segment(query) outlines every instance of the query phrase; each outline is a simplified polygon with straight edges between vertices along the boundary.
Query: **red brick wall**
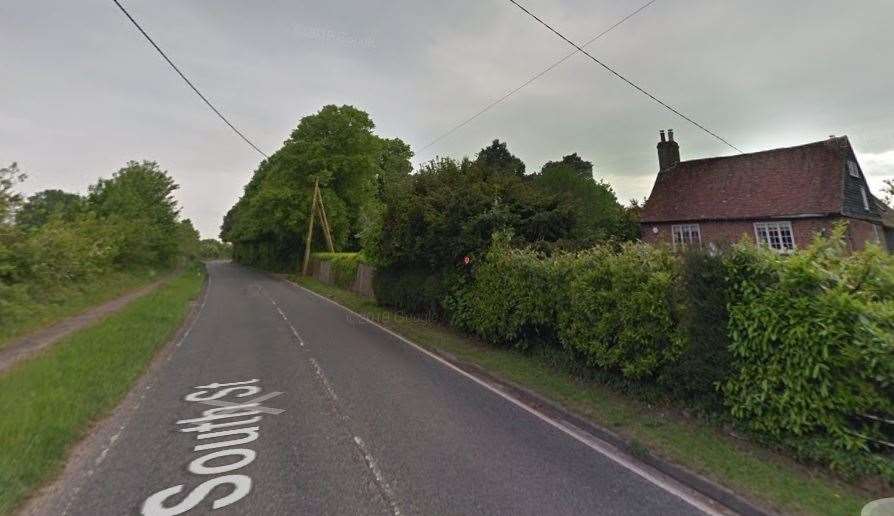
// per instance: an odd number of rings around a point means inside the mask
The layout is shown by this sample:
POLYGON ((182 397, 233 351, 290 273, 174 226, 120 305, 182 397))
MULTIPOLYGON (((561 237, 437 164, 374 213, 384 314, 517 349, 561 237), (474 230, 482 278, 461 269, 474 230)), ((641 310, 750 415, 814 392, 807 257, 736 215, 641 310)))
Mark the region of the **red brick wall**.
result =
POLYGON ((856 219, 850 219, 848 229, 848 239, 851 245, 852 249, 860 250, 864 248, 867 242, 879 243, 884 249, 885 241, 879 241, 885 239, 883 228, 870 222, 856 219), (876 228, 878 231, 876 234, 876 228))
MULTIPOLYGON (((701 221, 699 225, 703 244, 711 243, 738 242, 744 235, 749 241, 754 242, 754 221, 719 221, 707 222, 701 221)), ((835 221, 841 218, 827 218, 797 219, 790 220, 794 235, 796 248, 802 248, 808 246, 816 233, 829 231, 835 221)), ((852 249, 863 249, 867 241, 875 241, 875 234, 872 223, 855 219, 849 219, 848 240, 852 249)), ((641 223, 642 240, 649 243, 661 243, 672 244, 671 223, 641 223), (658 228, 658 233, 653 232, 653 228, 658 228)))

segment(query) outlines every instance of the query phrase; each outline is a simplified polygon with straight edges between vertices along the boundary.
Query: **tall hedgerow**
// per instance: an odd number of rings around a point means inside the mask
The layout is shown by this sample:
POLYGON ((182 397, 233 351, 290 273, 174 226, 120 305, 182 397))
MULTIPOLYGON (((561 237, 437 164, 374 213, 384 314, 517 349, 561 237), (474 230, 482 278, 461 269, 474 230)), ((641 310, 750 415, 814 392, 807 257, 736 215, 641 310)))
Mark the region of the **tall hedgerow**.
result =
POLYGON ((514 249, 510 247, 511 233, 500 233, 494 236, 494 242, 481 264, 474 265, 474 280, 455 284, 445 303, 450 321, 456 326, 475 333, 490 341, 524 348, 533 341, 555 341, 556 316, 563 302, 562 290, 565 284, 563 271, 568 261, 564 255, 549 257, 529 249, 514 249))
POLYGON ((558 333, 562 343, 585 356, 589 365, 622 373, 627 378, 638 379, 655 375, 661 367, 677 358, 682 348, 682 337, 673 311, 672 287, 679 273, 679 264, 672 253, 663 248, 625 243, 617 253, 608 247, 601 246, 576 254, 567 287, 567 304, 559 315, 558 333))
MULTIPOLYGON (((738 246, 729 257, 730 285, 729 333, 734 372, 722 388, 725 402, 734 416, 752 430, 780 441, 811 440, 831 449, 851 453, 875 449, 874 443, 884 439, 884 427, 876 417, 894 414, 894 259, 875 245, 862 252, 847 253, 843 237, 843 229, 839 227, 829 239, 818 239, 810 248, 786 257, 748 246, 738 246)), ((831 459, 847 457, 840 453, 831 459)))

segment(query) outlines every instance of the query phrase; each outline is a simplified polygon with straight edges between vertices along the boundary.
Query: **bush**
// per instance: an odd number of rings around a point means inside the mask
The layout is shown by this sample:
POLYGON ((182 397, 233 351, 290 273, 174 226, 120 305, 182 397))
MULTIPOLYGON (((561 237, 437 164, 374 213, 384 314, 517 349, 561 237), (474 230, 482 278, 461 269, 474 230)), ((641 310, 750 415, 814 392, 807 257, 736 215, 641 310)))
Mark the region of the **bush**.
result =
POLYGON ((396 308, 404 312, 440 318, 443 314, 443 302, 446 296, 444 274, 424 269, 385 268, 377 271, 373 279, 373 289, 376 299, 380 304, 396 308))
POLYGON ((482 263, 474 268, 474 281, 465 281, 460 288, 453 288, 446 302, 448 317, 452 324, 464 330, 473 332, 489 341, 525 348, 534 340, 552 343, 556 342, 555 332, 557 313, 561 298, 561 290, 564 283, 562 276, 562 260, 557 258, 547 258, 535 251, 511 249, 508 244, 510 236, 505 234, 495 237, 495 242, 482 263))
POLYGON ((735 373, 723 387, 724 398, 733 415, 754 431, 779 439, 797 438, 828 440, 838 449, 852 452, 871 450, 873 440, 882 438, 878 424, 864 415, 894 415, 894 260, 877 246, 851 255, 845 249, 840 228, 831 239, 818 241, 805 251, 786 257, 745 246, 737 247, 730 262, 731 291, 729 332, 735 373))
POLYGON ((361 253, 316 253, 312 255, 317 260, 330 262, 331 266, 331 278, 335 285, 348 290, 353 284, 357 275, 358 265, 366 262, 361 253))
POLYGON ((585 357, 589 365, 621 372, 626 378, 639 379, 654 376, 661 368, 674 361, 681 352, 683 338, 674 315, 671 291, 679 273, 678 263, 669 251, 642 244, 625 244, 617 254, 607 247, 597 247, 574 255, 566 293, 567 304, 559 314, 558 335, 563 344, 585 357))
POLYGON ((678 318, 683 347, 678 358, 664 367, 659 376, 659 385, 673 398, 690 402, 702 403, 716 409, 722 409, 722 399, 718 387, 731 375, 731 363, 727 330, 729 318, 727 308, 727 271, 724 255, 695 250, 682 254, 679 275, 673 289, 675 299, 674 312, 678 318))

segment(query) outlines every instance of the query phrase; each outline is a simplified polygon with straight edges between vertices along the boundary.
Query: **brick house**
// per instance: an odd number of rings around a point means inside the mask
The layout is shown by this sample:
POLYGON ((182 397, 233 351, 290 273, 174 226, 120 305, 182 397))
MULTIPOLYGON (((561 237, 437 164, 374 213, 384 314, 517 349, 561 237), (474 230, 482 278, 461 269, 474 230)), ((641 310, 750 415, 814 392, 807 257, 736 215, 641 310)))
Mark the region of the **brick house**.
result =
POLYGON ((847 137, 831 137, 826 140, 793 147, 730 156, 681 161, 678 142, 674 141, 673 131, 669 130, 667 136, 661 131, 658 145, 659 171, 651 193, 641 213, 641 233, 644 242, 664 243, 675 246, 708 245, 737 241, 744 237, 784 253, 808 245, 816 233, 826 234, 836 221, 848 220, 847 238, 851 249, 861 249, 869 242, 878 242, 890 250, 894 244, 894 212, 873 196, 847 137))

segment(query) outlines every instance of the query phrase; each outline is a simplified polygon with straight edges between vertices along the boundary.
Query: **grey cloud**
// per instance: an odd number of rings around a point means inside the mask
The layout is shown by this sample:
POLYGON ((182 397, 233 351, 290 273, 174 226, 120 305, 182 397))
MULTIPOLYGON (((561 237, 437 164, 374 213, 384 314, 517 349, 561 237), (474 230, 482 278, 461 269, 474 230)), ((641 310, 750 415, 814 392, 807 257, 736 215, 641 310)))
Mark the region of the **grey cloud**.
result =
MULTIPOLYGON (((371 113, 381 135, 402 137, 415 148, 419 162, 437 155, 468 156, 497 136, 533 168, 574 151, 597 163, 597 174, 610 180, 622 199, 648 195, 656 165, 654 147, 657 128, 676 127, 684 159, 730 153, 729 149, 628 88, 580 55, 429 150, 420 147, 571 49, 505 1, 420 2, 416 0, 315 2, 222 0, 130 1, 125 4, 194 80, 263 149, 275 151, 301 117, 316 111, 325 103, 351 103, 371 113)), ((894 111, 890 95, 893 4, 883 0, 848 3, 806 0, 735 2, 661 0, 590 48, 595 55, 748 151, 819 140, 831 134, 849 134, 874 185, 894 174, 894 111)), ((260 158, 221 124, 160 60, 108 0, 56 1, 6 3, 0 7, 0 72, 0 161, 18 160, 31 174, 28 191, 58 186, 79 192, 100 176, 107 176, 129 159, 155 159, 180 182, 179 199, 204 236, 214 236, 224 213, 238 196, 260 158)), ((550 2, 528 0, 530 7, 578 41, 586 40, 637 7, 640 2, 565 0, 550 2)))

